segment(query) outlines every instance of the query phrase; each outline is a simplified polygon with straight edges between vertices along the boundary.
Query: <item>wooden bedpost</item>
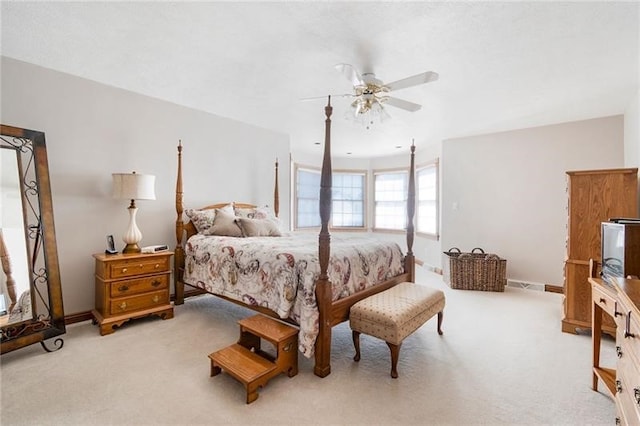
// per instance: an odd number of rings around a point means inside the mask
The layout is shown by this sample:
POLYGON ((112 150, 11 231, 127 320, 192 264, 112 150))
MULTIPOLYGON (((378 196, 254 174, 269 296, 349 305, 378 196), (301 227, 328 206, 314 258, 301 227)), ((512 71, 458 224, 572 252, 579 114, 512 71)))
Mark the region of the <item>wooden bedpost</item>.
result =
POLYGON ((275 174, 274 195, 274 207, 273 205, 274 212, 276 217, 279 217, 279 195, 278 174, 278 160, 276 157, 275 168, 275 174))
POLYGON ((407 227, 406 231, 407 247, 407 253, 405 257, 405 272, 409 273, 409 280, 414 283, 415 279, 415 258, 413 253, 414 233, 415 200, 415 145, 412 140, 411 151, 411 155, 408 186, 407 211, 407 227))
POLYGON ((182 168, 182 144, 180 139, 177 149, 178 153, 178 161, 176 187, 176 191, 175 204, 177 216, 176 223, 176 238, 177 242, 174 252, 174 276, 175 298, 175 304, 179 305, 184 303, 184 285, 183 281, 184 261, 184 251, 182 244, 184 235, 183 208, 182 168))
POLYGON ((319 236, 319 254, 320 274, 316 286, 316 295, 319 312, 319 333, 315 345, 315 361, 314 374, 320 377, 325 377, 331 373, 330 363, 331 351, 331 333, 332 329, 331 318, 332 289, 327 274, 330 252, 330 234, 328 228, 331 212, 332 196, 331 192, 332 182, 331 149, 331 119, 332 109, 329 96, 327 105, 325 109, 325 135, 324 154, 321 174, 320 195, 319 203, 321 222, 321 228, 319 236))

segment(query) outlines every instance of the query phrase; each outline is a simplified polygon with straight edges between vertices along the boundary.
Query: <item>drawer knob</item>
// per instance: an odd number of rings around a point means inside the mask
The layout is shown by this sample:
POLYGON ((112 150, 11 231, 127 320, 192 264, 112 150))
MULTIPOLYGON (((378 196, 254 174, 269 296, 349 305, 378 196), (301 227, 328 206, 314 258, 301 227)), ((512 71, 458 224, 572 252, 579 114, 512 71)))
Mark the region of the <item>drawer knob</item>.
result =
POLYGON ((130 288, 126 285, 120 285, 122 286, 118 287, 118 291, 123 292, 130 290, 128 289, 130 288))
POLYGON ((152 299, 154 303, 158 303, 159 299, 160 299, 158 295, 155 295, 152 299))
POLYGON ((143 264, 139 264, 139 268, 143 268, 143 264))
POLYGON ((621 382, 620 380, 616 380, 615 383, 616 387, 616 391, 619 393, 622 392, 622 387, 621 382))
POLYGON ((122 271, 123 274, 127 272, 129 270, 127 268, 123 268, 122 271))
POLYGON ((125 310, 127 306, 127 303, 126 302, 122 302, 119 306, 121 310, 125 310))
POLYGON ((161 282, 158 280, 154 280, 151 284, 153 287, 157 287, 161 285, 161 282))
POLYGON ((605 299, 601 297, 599 300, 600 303, 605 304, 606 304, 606 299, 605 299))
POLYGON ((161 265, 157 264, 155 265, 155 269, 157 269, 161 267, 159 266, 161 265))
POLYGON ((618 358, 622 358, 623 353, 621 348, 620 346, 616 346, 616 353, 618 358))

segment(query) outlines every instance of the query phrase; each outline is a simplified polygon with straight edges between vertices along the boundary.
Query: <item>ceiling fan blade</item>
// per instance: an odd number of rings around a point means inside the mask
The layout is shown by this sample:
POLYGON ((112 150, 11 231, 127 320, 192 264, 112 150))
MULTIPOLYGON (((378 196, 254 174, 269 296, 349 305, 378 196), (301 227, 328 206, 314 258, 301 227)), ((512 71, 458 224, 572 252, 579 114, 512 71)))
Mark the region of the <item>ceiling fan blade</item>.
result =
POLYGON ((338 98, 338 97, 342 98, 347 97, 355 97, 355 95, 351 94, 330 94, 328 95, 311 97, 301 98, 297 100, 302 101, 308 101, 322 99, 327 99, 328 96, 334 97, 338 98))
POLYGON ((415 103, 400 99, 392 97, 388 97, 384 103, 398 108, 413 112, 417 111, 421 109, 421 105, 415 103))
POLYGON ((335 65, 335 69, 342 74, 351 82, 353 86, 363 86, 364 84, 361 76, 358 72, 353 66, 349 64, 342 63, 335 65))
POLYGON ((432 81, 436 81, 439 77, 438 73, 431 71, 422 73, 396 81, 385 85, 390 91, 398 90, 417 85, 427 83, 432 81))

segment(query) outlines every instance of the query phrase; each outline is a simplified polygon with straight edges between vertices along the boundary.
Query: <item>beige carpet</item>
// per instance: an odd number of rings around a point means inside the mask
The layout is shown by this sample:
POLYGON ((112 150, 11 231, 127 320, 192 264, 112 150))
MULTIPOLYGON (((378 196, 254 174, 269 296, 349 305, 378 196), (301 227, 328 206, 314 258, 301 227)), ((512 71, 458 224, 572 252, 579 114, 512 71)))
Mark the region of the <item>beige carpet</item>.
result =
MULTIPOLYGON (((503 293, 450 290, 437 275, 419 270, 419 282, 443 289, 447 298, 443 327, 444 335, 439 336, 433 319, 406 340, 401 349, 398 380, 389 378, 389 352, 384 342, 362 335, 362 361, 354 363, 351 334, 347 323, 333 329, 332 374, 323 380, 313 375, 313 361, 299 356, 300 373, 291 379, 281 374, 260 391, 258 400, 247 406, 243 386, 226 374, 209 378, 209 353, 236 341, 238 332, 236 320, 254 313, 211 296, 198 296, 177 307, 174 320, 144 319, 130 323, 112 335, 100 337, 97 328, 88 322, 69 326, 63 349, 47 355, 38 344, 1 356, 1 425, 29 425, 288 424, 344 424, 561 425, 615 424, 615 404, 606 394, 590 390, 591 337, 561 333, 562 295, 510 288, 503 293)), ((613 340, 607 339, 603 346, 603 362, 614 365, 613 340)))

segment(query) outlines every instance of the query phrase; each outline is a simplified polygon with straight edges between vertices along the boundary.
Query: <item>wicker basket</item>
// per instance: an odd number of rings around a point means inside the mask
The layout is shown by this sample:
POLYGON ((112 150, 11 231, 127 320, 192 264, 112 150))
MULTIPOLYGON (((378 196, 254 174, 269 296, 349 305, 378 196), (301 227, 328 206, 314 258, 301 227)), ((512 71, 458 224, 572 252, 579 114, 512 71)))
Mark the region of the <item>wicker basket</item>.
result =
POLYGON ((504 291, 506 284, 506 260, 494 254, 486 254, 482 248, 475 248, 469 253, 463 253, 455 247, 444 253, 450 258, 450 284, 451 288, 456 289, 490 291, 504 291))

